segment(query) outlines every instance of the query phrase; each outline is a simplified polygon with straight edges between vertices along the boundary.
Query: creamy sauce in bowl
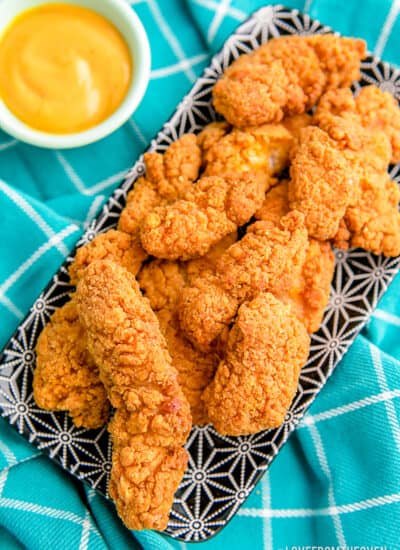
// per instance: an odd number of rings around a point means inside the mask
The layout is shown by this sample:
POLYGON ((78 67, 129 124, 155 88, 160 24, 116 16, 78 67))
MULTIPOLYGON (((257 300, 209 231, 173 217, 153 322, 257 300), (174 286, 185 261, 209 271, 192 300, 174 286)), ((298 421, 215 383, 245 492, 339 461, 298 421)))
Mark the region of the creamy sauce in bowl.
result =
POLYGON ((122 35, 110 21, 94 11, 77 5, 56 3, 42 5, 24 12, 16 17, 5 30, 0 40, 0 96, 7 107, 15 116, 33 129, 54 134, 66 134, 84 131, 102 122, 118 109, 125 97, 131 83, 133 67, 129 48, 122 35))

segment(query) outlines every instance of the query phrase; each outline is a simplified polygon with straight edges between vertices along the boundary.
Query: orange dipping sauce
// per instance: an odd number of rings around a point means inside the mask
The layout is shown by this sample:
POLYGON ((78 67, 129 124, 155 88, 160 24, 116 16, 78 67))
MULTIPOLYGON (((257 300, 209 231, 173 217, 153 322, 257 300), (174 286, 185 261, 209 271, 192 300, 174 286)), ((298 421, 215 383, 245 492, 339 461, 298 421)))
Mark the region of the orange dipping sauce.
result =
POLYGON ((83 131, 97 125, 111 115, 123 101, 130 85, 132 74, 132 62, 129 48, 117 28, 104 17, 92 10, 71 4, 54 3, 27 10, 13 20, 0 39, 0 97, 11 112, 18 118, 34 129, 55 134, 67 134, 83 131))

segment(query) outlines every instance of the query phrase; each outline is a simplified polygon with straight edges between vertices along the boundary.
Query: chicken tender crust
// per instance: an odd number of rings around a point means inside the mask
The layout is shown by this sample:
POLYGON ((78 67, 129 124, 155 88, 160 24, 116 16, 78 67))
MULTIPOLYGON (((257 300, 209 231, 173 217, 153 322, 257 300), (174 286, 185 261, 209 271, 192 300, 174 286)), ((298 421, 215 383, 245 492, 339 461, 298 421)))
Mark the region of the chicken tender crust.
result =
POLYGON ((385 92, 374 85, 362 87, 358 95, 354 97, 350 89, 334 90, 328 92, 322 97, 315 114, 315 120, 322 128, 327 118, 333 115, 352 120, 373 132, 381 132, 385 134, 389 140, 391 145, 391 162, 396 163, 400 161, 400 109, 397 101, 389 92, 385 92))
POLYGON ((99 428, 106 422, 109 412, 109 404, 104 386, 99 379, 98 368, 87 350, 85 332, 79 320, 74 297, 64 305, 55 311, 50 320, 40 334, 36 346, 36 365, 33 381, 34 398, 38 406, 46 410, 57 411, 67 411, 76 426, 88 428, 99 428))
MULTIPOLYGON (((290 282, 282 278, 282 287, 275 286, 273 294, 283 302, 291 305, 293 311, 304 325, 309 333, 317 331, 322 321, 324 312, 329 300, 330 286, 334 271, 334 255, 330 243, 318 241, 309 237, 303 267, 293 272, 290 282)), ((268 192, 261 208, 256 213, 256 219, 277 223, 289 212, 288 191, 288 182, 284 180, 268 192)))
POLYGON ((234 324, 229 334, 226 355, 219 365, 214 380, 203 393, 208 415, 219 433, 229 435, 246 435, 281 425, 296 392, 300 370, 307 359, 309 351, 309 337, 304 326, 291 311, 290 307, 283 304, 270 293, 260 293, 252 301, 243 303, 240 307, 234 324))
POLYGON ((360 61, 366 56, 365 43, 361 40, 338 37, 332 34, 305 37, 297 36, 288 36, 271 39, 253 52, 241 56, 226 69, 223 76, 214 86, 213 95, 215 109, 224 116, 229 123, 239 127, 252 126, 281 121, 283 117, 304 113, 316 104, 322 94, 328 90, 349 86, 352 81, 360 77, 360 61))
POLYGON ((159 258, 174 260, 178 259, 185 260, 201 256, 207 253, 210 248, 224 237, 236 230, 238 226, 247 222, 261 204, 264 196, 265 189, 263 184, 256 180, 249 178, 232 181, 215 176, 208 176, 199 180, 186 195, 186 198, 169 205, 161 206, 153 210, 143 221, 140 234, 143 247, 150 254, 159 258))
POLYGON ((344 249, 349 246, 362 248, 376 254, 381 254, 394 257, 400 255, 400 216, 399 209, 400 193, 398 184, 390 178, 387 173, 381 174, 370 172, 360 180, 360 194, 356 203, 347 209, 343 226, 337 236, 335 244, 344 249))
POLYGON ((203 157, 204 175, 238 178, 241 173, 248 174, 263 181, 265 190, 269 189, 273 180, 271 176, 278 174, 288 165, 290 151, 294 143, 294 139, 290 131, 282 124, 268 124, 254 128, 249 128, 242 130, 235 128, 229 133, 225 134, 208 147, 203 157))
POLYGON ((305 215, 305 222, 309 235, 319 240, 327 240, 333 238, 338 230, 340 221, 344 216, 347 207, 351 201, 357 182, 349 164, 335 141, 325 132, 319 128, 312 126, 301 131, 299 144, 294 153, 290 170, 289 195, 290 208, 298 210, 305 215))
POLYGON ((88 348, 99 367, 100 375, 112 404, 116 410, 109 427, 113 445, 112 466, 110 485, 110 494, 116 504, 117 511, 128 528, 135 529, 151 528, 161 530, 166 528, 174 494, 187 465, 187 453, 183 447, 191 427, 191 419, 189 406, 177 381, 177 374, 171 363, 164 339, 160 333, 158 321, 147 300, 141 294, 134 276, 122 267, 109 261, 94 261, 85 272, 77 287, 77 302, 80 319, 87 333, 88 348))
POLYGON ((122 212, 118 224, 118 229, 137 236, 141 221, 150 210, 158 205, 174 201, 183 196, 193 181, 197 179, 201 163, 201 150, 197 142, 197 137, 193 134, 185 134, 180 138, 172 143, 163 154, 153 152, 145 153, 144 158, 146 169, 146 177, 139 178, 128 195, 126 206, 122 212))
POLYGON ((229 248, 217 261, 215 273, 198 279, 183 291, 179 305, 179 318, 182 330, 189 339, 199 350, 206 351, 212 349, 220 336, 232 321, 240 304, 245 300, 251 299, 261 291, 273 291, 275 286, 289 285, 294 273, 302 268, 308 241, 303 216, 297 212, 292 212, 275 224, 269 221, 262 221, 252 224, 243 238, 229 248))

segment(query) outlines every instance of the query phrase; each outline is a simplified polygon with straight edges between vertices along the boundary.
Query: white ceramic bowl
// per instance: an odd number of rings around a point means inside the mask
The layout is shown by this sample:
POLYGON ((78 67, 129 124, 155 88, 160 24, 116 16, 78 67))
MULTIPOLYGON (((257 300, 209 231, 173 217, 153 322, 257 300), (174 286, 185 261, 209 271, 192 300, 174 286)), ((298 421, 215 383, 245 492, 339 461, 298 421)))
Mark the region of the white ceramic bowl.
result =
MULTIPOLYGON (((9 134, 20 140, 37 146, 56 149, 77 147, 91 143, 105 137, 122 125, 133 113, 143 97, 148 83, 150 71, 150 49, 146 33, 141 22, 125 0, 61 0, 65 3, 77 5, 92 9, 105 17, 118 28, 127 43, 132 57, 133 71, 131 83, 125 98, 116 111, 101 123, 85 131, 63 135, 47 133, 33 129, 13 115, 0 98, 0 127, 9 134)), ((52 0, 0 0, 0 38, 3 31, 16 16, 27 9, 44 4, 52 3, 52 0)))

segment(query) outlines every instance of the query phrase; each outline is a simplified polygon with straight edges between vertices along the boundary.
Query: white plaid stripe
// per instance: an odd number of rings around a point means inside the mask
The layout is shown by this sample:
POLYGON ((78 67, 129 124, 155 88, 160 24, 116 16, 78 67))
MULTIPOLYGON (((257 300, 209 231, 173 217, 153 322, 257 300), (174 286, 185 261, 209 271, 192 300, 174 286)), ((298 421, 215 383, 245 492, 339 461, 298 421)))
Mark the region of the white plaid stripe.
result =
POLYGON ((392 30, 394 24, 400 11, 400 0, 393 0, 392 5, 381 31, 380 35, 377 41, 374 51, 374 56, 381 57, 385 48, 388 39, 392 30))
POLYGON ((353 503, 314 509, 310 508, 286 509, 265 509, 243 508, 238 511, 239 516, 247 517, 278 518, 282 519, 287 518, 300 518, 324 516, 339 516, 343 514, 347 514, 361 511, 377 507, 393 504, 400 502, 400 493, 396 493, 378 497, 374 497, 353 503))
MULTIPOLYGON (((394 406, 393 401, 389 399, 384 401, 387 416, 394 440, 398 450, 400 453, 400 428, 399 421, 396 410, 394 406)), ((369 343, 369 347, 373 365, 376 373, 379 387, 383 391, 387 391, 389 390, 380 355, 379 350, 373 345, 369 343)))

